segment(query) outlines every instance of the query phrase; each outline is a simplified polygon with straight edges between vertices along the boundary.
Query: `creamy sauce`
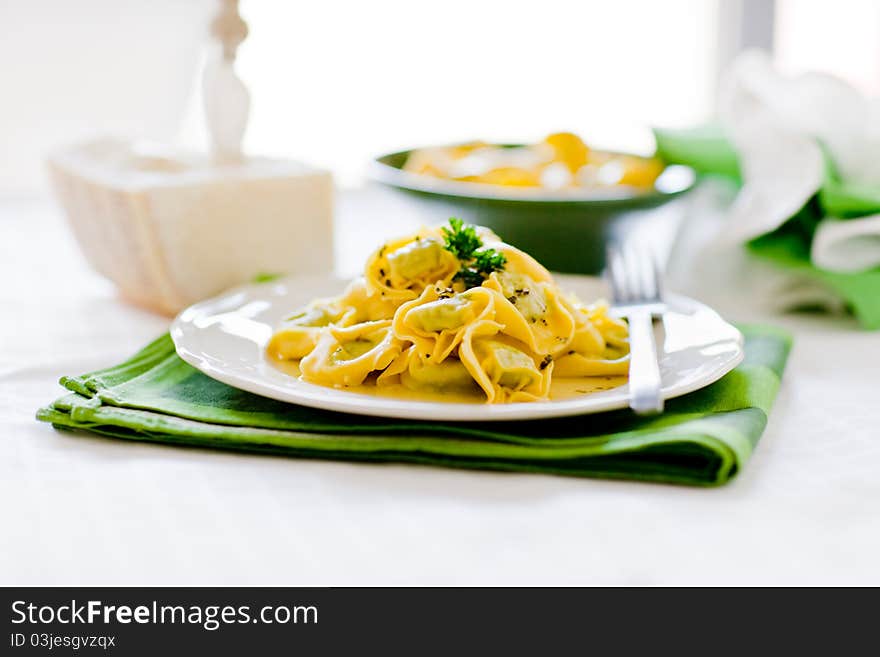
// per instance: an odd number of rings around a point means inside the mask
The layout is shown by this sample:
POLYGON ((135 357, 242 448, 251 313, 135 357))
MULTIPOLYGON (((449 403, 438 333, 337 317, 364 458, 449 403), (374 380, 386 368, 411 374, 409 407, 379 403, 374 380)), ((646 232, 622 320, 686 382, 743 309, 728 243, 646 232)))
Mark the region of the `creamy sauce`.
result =
MULTIPOLYGON (((441 391, 421 390, 413 390, 398 384, 379 387, 371 383, 366 385, 346 387, 345 390, 360 394, 366 394, 381 398, 389 398, 410 401, 452 403, 485 403, 486 395, 476 387, 473 392, 448 390, 441 391)), ((550 401, 561 401, 615 388, 626 384, 627 376, 597 376, 580 378, 553 378, 551 382, 550 401)), ((268 358, 272 365, 289 376, 299 378, 300 373, 298 361, 287 361, 268 358)))

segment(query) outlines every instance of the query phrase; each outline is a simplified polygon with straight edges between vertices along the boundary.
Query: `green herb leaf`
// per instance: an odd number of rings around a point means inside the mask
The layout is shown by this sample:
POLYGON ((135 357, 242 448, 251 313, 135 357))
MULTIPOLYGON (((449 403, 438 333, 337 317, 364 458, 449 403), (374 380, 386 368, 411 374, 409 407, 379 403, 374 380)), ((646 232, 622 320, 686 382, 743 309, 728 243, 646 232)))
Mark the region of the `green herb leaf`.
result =
POLYGON ((450 218, 449 222, 450 228, 443 227, 442 232, 444 236, 444 247, 451 252, 462 261, 466 261, 472 258, 475 251, 482 246, 482 242, 476 232, 474 226, 464 223, 461 219, 455 218, 450 218))
POLYGON ((506 263, 506 256, 502 253, 490 248, 484 248, 474 253, 474 258, 473 267, 478 271, 488 276, 493 272, 503 269, 506 263))
POLYGON ((495 249, 484 247, 473 225, 466 224, 460 219, 451 217, 449 221, 450 227, 443 227, 444 247, 455 255, 462 262, 462 267, 456 274, 454 278, 463 282, 467 288, 482 286, 483 282, 491 273, 502 269, 506 263, 506 257, 495 249))

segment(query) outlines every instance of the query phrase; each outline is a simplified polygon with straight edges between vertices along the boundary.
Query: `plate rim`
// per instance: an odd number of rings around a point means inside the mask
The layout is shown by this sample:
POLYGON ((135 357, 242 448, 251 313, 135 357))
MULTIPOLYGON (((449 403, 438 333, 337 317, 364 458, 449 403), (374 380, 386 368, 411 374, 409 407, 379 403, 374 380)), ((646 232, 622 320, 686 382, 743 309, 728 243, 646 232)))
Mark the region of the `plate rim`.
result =
MULTIPOLYGON (((331 274, 324 276, 298 275, 294 274, 266 283, 250 283, 233 287, 215 296, 196 303, 183 310, 175 317, 169 330, 177 356, 207 376, 232 387, 278 401, 328 411, 364 416, 424 421, 465 422, 497 422, 547 419, 591 414, 629 408, 626 397, 595 401, 587 408, 583 408, 583 400, 589 396, 553 401, 526 402, 503 404, 421 401, 406 400, 375 396, 301 381, 306 391, 280 391, 272 382, 266 383, 240 373, 229 373, 216 367, 202 356, 189 350, 181 341, 185 336, 184 326, 189 323, 185 316, 195 313, 205 306, 247 291, 259 285, 275 285, 298 279, 346 280, 331 274), (443 419, 435 417, 442 408, 443 419), (339 392, 346 396, 339 399, 339 392)), ((709 306, 687 296, 671 293, 666 295, 669 306, 688 306, 711 310, 723 322, 735 331, 735 342, 739 350, 724 364, 714 371, 688 383, 664 388, 661 398, 668 400, 686 395, 713 384, 741 364, 745 358, 744 337, 741 331, 709 306)), ((563 285, 565 280, 580 279, 596 281, 598 277, 585 275, 554 273, 563 285)))

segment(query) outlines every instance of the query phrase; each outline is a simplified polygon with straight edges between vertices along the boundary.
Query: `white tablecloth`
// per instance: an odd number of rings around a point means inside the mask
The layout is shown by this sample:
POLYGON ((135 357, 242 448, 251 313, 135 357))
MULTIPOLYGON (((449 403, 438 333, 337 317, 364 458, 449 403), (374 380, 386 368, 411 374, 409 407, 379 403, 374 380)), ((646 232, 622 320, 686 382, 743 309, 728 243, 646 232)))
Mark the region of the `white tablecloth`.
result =
MULTIPOLYGON (((762 317, 732 290, 678 276, 677 288, 717 306, 733 319, 769 319, 796 332, 796 343, 770 424, 745 471, 723 489, 702 489, 545 476, 484 473, 409 466, 352 464, 245 455, 126 442, 58 432, 34 420, 34 411, 60 394, 57 378, 116 363, 167 328, 167 320, 119 303, 110 285, 88 270, 56 208, 47 201, 3 201, 0 212, 0 584, 184 585, 499 584, 641 584, 880 583, 880 334, 860 331, 851 320, 817 316, 762 317)), ((371 202, 370 195, 347 193, 340 202, 338 252, 360 259, 373 242, 362 227, 377 224, 391 233, 406 227, 392 204, 371 202)))

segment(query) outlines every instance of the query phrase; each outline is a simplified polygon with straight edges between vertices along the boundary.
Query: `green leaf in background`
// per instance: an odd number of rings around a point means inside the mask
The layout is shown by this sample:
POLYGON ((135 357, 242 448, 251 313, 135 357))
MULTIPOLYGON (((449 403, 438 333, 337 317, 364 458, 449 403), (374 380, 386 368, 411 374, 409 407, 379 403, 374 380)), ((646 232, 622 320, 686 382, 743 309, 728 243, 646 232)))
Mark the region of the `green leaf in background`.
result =
POLYGON ((823 147, 825 158, 825 173, 823 183, 817 195, 818 203, 822 210, 820 217, 853 218, 880 213, 880 187, 857 183, 847 183, 842 181, 828 149, 823 147))
POLYGON ((808 276, 832 290, 848 303, 853 313, 865 329, 872 330, 880 329, 880 270, 856 273, 840 273, 821 270, 812 265, 809 259, 809 252, 802 237, 793 232, 786 230, 782 229, 750 241, 747 246, 750 252, 779 266, 808 276))
MULTIPOLYGON (((756 238, 747 244, 748 251, 778 266, 811 278, 820 284, 836 292, 848 305, 863 327, 869 329, 880 329, 880 270, 850 273, 831 272, 814 267, 810 259, 810 245, 819 220, 828 216, 847 218, 880 212, 880 189, 863 185, 846 184, 840 181, 828 157, 825 180, 816 197, 779 229, 756 238)), ((738 164, 734 167, 730 159, 737 160, 736 152, 719 127, 710 125, 691 129, 675 130, 654 129, 658 156, 670 163, 690 165, 703 175, 719 175, 741 182, 738 164)))
POLYGON ((700 127, 681 129, 654 129, 654 135, 657 147, 657 155, 668 163, 689 165, 699 174, 724 176, 740 182, 741 178, 738 156, 720 126, 716 124, 708 124, 700 127))

